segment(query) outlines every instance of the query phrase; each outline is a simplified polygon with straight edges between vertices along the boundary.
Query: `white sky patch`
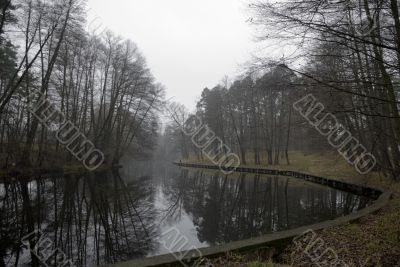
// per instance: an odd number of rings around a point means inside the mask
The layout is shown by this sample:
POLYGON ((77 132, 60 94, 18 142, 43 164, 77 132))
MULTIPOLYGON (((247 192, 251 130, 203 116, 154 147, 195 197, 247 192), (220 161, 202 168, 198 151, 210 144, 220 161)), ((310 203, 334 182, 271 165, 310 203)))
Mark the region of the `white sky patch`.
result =
POLYGON ((167 98, 174 97, 174 101, 184 104, 191 110, 195 108, 196 101, 205 87, 211 88, 219 83, 225 75, 232 77, 238 75, 242 70, 240 66, 251 59, 251 54, 255 48, 252 27, 247 23, 246 6, 246 0, 123 0, 88 0, 89 16, 88 21, 100 19, 105 26, 117 34, 134 41, 143 53, 156 79, 167 87, 167 98))

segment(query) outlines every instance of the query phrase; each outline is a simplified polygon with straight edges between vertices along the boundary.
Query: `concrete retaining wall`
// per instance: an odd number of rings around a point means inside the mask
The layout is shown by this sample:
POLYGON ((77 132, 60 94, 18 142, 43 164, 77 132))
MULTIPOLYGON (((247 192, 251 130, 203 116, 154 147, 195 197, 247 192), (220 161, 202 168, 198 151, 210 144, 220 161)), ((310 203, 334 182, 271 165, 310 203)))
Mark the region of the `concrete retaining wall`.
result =
MULTIPOLYGON (((214 247, 203 248, 195 251, 181 252, 178 255, 198 255, 199 250, 202 257, 213 258, 223 255, 229 251, 237 252, 246 251, 258 248, 269 249, 272 251, 282 249, 290 243, 296 237, 302 234, 306 231, 311 230, 315 231, 331 227, 340 225, 357 220, 369 214, 376 212, 387 204, 391 197, 391 192, 382 192, 376 189, 349 184, 311 175, 290 171, 286 171, 272 170, 260 168, 239 168, 235 171, 261 174, 289 176, 320 184, 328 186, 345 191, 374 198, 375 200, 373 204, 361 210, 346 216, 340 217, 333 220, 323 222, 294 229, 264 235, 259 237, 229 243, 214 247)), ((130 261, 106 266, 113 267, 164 267, 185 266, 181 262, 177 261, 177 257, 172 254, 168 254, 159 256, 130 261)), ((195 168, 218 169, 218 166, 196 164, 176 163, 177 166, 195 168)), ((190 262, 195 262, 199 258, 187 256, 181 259, 186 262, 186 266, 191 266, 190 262)))
MULTIPOLYGON (((366 196, 376 200, 382 193, 382 191, 372 188, 368 187, 364 187, 352 184, 329 179, 313 175, 292 171, 287 171, 275 170, 263 168, 252 168, 238 167, 234 172, 239 172, 260 174, 278 176, 287 176, 300 179, 311 182, 327 186, 343 191, 349 192, 358 195, 366 196)), ((198 164, 179 163, 175 163, 177 166, 193 168, 212 169, 219 170, 219 166, 212 165, 198 164)), ((228 171, 232 171, 232 168, 223 168, 223 170, 228 171)))

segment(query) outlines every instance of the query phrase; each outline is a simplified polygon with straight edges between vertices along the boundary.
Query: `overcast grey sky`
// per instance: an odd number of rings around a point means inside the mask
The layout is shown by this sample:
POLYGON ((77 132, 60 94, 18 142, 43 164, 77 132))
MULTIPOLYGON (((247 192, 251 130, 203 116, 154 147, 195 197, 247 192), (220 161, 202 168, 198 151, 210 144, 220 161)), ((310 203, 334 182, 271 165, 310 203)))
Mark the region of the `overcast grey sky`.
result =
POLYGON ((156 79, 167 87, 167 97, 175 97, 174 100, 184 104, 190 109, 194 108, 203 88, 215 86, 226 75, 232 77, 238 74, 240 70, 239 65, 249 60, 254 46, 252 29, 246 22, 246 0, 240 0, 102 0, 88 0, 89 16, 89 22, 96 19, 96 25, 100 22, 115 33, 132 40, 137 44, 144 55, 156 79))

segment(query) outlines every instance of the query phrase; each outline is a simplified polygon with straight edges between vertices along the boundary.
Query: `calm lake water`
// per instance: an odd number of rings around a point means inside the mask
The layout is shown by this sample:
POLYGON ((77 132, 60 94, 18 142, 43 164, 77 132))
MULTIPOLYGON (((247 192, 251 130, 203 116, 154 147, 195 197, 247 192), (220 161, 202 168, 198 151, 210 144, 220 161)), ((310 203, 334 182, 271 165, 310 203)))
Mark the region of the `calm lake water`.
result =
POLYGON ((54 258, 53 250, 57 247, 57 256, 72 260, 78 266, 93 266, 168 253, 170 250, 177 251, 179 246, 166 248, 163 244, 170 236, 165 234, 175 229, 185 238, 185 246, 180 248, 184 250, 193 247, 201 248, 259 236, 263 234, 294 228, 342 216, 363 208, 372 202, 367 198, 301 181, 293 178, 264 176, 252 174, 237 174, 226 176, 219 172, 213 172, 194 169, 190 170, 168 165, 155 168, 149 164, 140 169, 126 168, 118 172, 110 172, 24 180, 0 185, 0 266, 25 266, 38 265, 27 247, 42 244, 37 252, 42 261, 51 262, 54 258), (46 246, 41 241, 46 240, 46 246))

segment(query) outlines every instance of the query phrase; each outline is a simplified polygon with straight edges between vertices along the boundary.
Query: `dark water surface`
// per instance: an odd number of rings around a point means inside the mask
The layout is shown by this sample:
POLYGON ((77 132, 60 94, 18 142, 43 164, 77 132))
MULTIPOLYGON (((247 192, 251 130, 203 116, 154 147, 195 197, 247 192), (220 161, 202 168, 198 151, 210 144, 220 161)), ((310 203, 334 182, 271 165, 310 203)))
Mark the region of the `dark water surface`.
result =
POLYGON ((238 174, 226 176, 221 173, 198 170, 187 170, 168 165, 155 168, 146 164, 142 170, 126 168, 120 172, 110 172, 14 181, 10 183, 0 183, 0 266, 26 266, 37 265, 38 261, 27 246, 43 248, 35 253, 50 266, 54 249, 58 249, 56 255, 70 259, 78 266, 92 266, 161 254, 182 249, 205 247, 258 236, 264 234, 298 227, 342 216, 363 208, 372 202, 367 198, 305 182, 293 178, 264 176, 252 174, 238 174), (172 230, 182 236, 183 244, 179 246, 166 245, 172 230), (38 238, 43 241, 45 236, 48 245, 37 245, 38 238))

